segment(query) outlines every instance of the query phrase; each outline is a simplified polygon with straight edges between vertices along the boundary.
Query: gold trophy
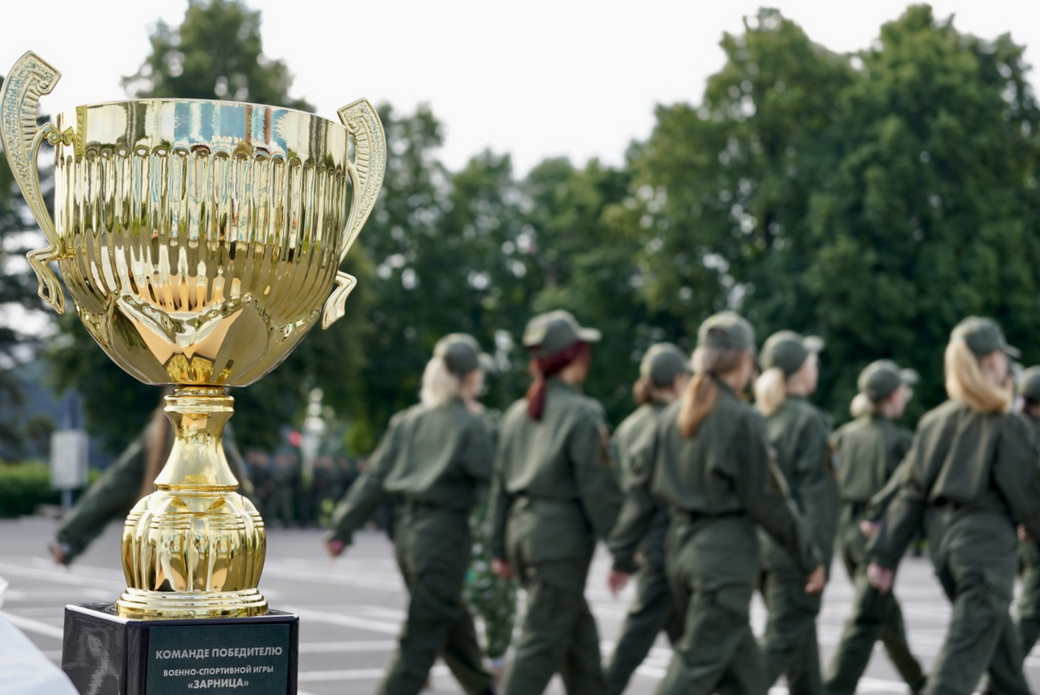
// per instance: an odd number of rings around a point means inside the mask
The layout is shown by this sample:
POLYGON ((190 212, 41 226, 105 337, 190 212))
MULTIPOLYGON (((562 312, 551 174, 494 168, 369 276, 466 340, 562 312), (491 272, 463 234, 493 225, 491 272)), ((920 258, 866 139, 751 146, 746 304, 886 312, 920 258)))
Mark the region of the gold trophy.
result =
POLYGON ((235 102, 186 99, 143 99, 85 105, 57 114, 50 123, 37 127, 38 99, 53 90, 60 73, 34 54, 26 53, 14 65, 0 89, 0 138, 14 176, 49 245, 27 255, 40 283, 40 296, 60 314, 64 309, 64 292, 49 263, 56 262, 85 327, 108 356, 132 376, 147 384, 174 386, 164 406, 175 428, 175 444, 151 494, 140 500, 128 516, 122 539, 122 560, 127 588, 115 605, 118 615, 136 620, 222 618, 264 615, 269 606, 258 588, 267 542, 263 523, 252 502, 236 493, 237 483, 222 452, 221 432, 234 407, 228 388, 252 384, 281 363, 320 317, 325 328, 340 317, 356 279, 338 270, 374 206, 384 176, 386 146, 380 118, 369 102, 361 99, 339 110, 341 124, 294 109, 235 102), (54 219, 49 214, 41 194, 36 158, 44 141, 55 148, 54 219))

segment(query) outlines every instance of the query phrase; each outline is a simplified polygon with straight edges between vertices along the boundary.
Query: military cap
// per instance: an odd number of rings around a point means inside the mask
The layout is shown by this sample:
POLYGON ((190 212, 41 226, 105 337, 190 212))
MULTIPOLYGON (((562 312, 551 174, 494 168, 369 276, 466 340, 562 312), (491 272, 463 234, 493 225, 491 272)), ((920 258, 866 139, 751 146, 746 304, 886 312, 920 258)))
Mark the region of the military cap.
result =
POLYGON ((754 331, 750 323, 737 313, 730 311, 724 311, 713 315, 703 321, 698 329, 698 346, 721 349, 744 350, 753 350, 755 340, 754 331))
POLYGON ((1021 375, 1019 383, 1021 395, 1028 400, 1040 402, 1040 366, 1034 366, 1025 370, 1021 375))
POLYGON ((971 316, 962 320, 953 330, 951 337, 963 339, 976 357, 982 357, 996 351, 1001 351, 1014 358, 1020 357, 1020 351, 1016 348, 1007 344, 1005 337, 1000 327, 994 320, 984 317, 971 316))
POLYGON ((687 356, 674 345, 670 343, 658 343, 648 349, 640 363, 640 376, 649 379, 655 387, 664 387, 671 386, 679 374, 692 372, 687 356))
POLYGON ((463 377, 479 367, 488 369, 493 362, 489 356, 481 352, 478 343, 472 336, 462 333, 454 333, 445 336, 439 340, 434 349, 434 356, 442 359, 450 373, 457 377, 463 377))
POLYGON ((760 361, 763 369, 780 368, 786 376, 791 376, 801 368, 810 354, 822 351, 824 347, 824 341, 816 336, 802 336, 792 331, 784 330, 773 334, 766 341, 763 347, 760 361))
POLYGON ((522 339, 523 345, 529 349, 535 358, 543 358, 558 353, 579 342, 588 343, 598 342, 601 338, 601 332, 597 329, 582 327, 570 312, 562 310, 556 310, 533 317, 527 324, 522 339))
POLYGON ((912 386, 918 382, 918 374, 912 369, 902 369, 895 363, 889 360, 878 360, 868 365, 859 375, 858 384, 859 391, 868 397, 871 401, 876 402, 882 401, 903 385, 912 386))

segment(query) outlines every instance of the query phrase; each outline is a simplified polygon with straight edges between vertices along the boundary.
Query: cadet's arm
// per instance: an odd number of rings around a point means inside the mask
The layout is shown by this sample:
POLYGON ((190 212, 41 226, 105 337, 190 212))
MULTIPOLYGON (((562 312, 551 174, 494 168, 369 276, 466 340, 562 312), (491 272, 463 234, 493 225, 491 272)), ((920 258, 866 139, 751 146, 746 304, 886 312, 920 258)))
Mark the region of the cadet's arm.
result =
POLYGON ((795 479, 789 482, 798 487, 797 499, 801 501, 806 523, 811 531, 818 551, 823 555, 822 561, 829 566, 834 544, 838 518, 838 494, 830 463, 829 430, 822 417, 813 417, 806 424, 801 434, 798 451, 795 479))
POLYGON ((752 416, 747 418, 737 430, 735 441, 731 448, 736 454, 735 459, 737 464, 731 478, 739 498, 753 521, 763 528, 797 560, 802 570, 807 574, 821 563, 821 559, 804 528, 787 491, 786 482, 772 461, 764 422, 760 417, 752 416))
POLYGON ((581 504, 597 537, 605 540, 616 521, 621 502, 621 495, 608 453, 606 427, 601 418, 591 412, 580 415, 568 438, 568 454, 573 466, 581 504))
POLYGON ((882 518, 891 503, 908 477, 910 465, 909 458, 904 458, 902 462, 891 475, 885 485, 869 501, 865 511, 865 518, 872 521, 876 521, 882 518))
POLYGON ((993 471, 995 481, 1008 504, 1016 522, 1022 525, 1032 538, 1040 540, 1040 509, 1036 502, 1040 497, 1040 451, 1030 425, 1017 415, 1005 418, 993 471))
POLYGON ((924 445, 924 437, 919 430, 913 441, 910 451, 900 469, 893 477, 895 489, 891 496, 876 535, 869 545, 869 555, 872 562, 888 570, 895 570, 907 548, 922 522, 926 502, 927 488, 923 475, 922 453, 924 445))
POLYGON ((145 474, 145 451, 143 443, 147 435, 147 429, 126 448, 120 456, 86 492, 63 520, 56 534, 57 541, 66 547, 64 560, 66 564, 81 553, 104 529, 111 520, 125 515, 135 503, 142 489, 143 478, 145 474))
POLYGON ((507 452, 508 441, 506 437, 500 437, 498 442, 489 496, 489 512, 491 552, 493 558, 504 561, 507 555, 505 546, 506 524, 510 507, 512 503, 512 498, 507 491, 504 478, 505 473, 504 468, 507 452))
POLYGON ((479 483, 486 484, 491 480, 495 454, 493 438, 489 427, 479 420, 473 420, 467 429, 463 443, 464 449, 464 459, 466 472, 479 483))
POLYGON ((385 496, 384 481, 392 465, 398 446, 398 421, 395 416, 379 445, 370 457, 364 472, 360 475, 334 510, 331 521, 331 530, 327 537, 327 542, 338 541, 346 545, 351 545, 353 533, 366 522, 385 496))
POLYGON ((620 463, 625 473, 626 482, 622 507, 616 523, 607 538, 607 545, 613 557, 613 570, 628 574, 634 573, 638 568, 635 557, 637 547, 652 525, 657 508, 650 491, 656 452, 656 428, 649 428, 629 452, 621 452, 617 446, 612 449, 623 459, 620 463))

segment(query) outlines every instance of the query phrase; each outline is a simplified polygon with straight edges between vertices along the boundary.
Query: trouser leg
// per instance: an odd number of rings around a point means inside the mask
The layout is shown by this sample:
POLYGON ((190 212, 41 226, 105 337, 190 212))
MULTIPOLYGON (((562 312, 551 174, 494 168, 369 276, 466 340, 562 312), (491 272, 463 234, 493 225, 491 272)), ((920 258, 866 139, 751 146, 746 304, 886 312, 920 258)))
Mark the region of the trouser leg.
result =
POLYGON ((573 637, 565 654, 561 674, 568 695, 602 695, 607 687, 601 663, 598 628, 587 602, 582 597, 574 629, 573 637))
POLYGON ((820 597, 807 595, 804 590, 804 576, 793 570, 768 570, 764 576, 762 590, 768 612, 768 618, 763 643, 765 657, 767 685, 773 685, 781 674, 786 676, 789 692, 793 695, 817 695, 823 692, 816 629, 816 620, 820 605, 820 597))
POLYGON ((895 595, 890 593, 884 596, 885 616, 881 629, 880 638, 888 656, 899 673, 912 691, 916 692, 924 687, 926 677, 919 661, 913 653, 909 644, 901 607, 895 595))
POLYGON ((637 595, 625 618, 618 641, 606 671, 608 687, 607 692, 613 695, 618 695, 624 691, 634 672, 645 659, 657 638, 658 633, 667 626, 671 618, 672 606, 671 590, 663 567, 648 565, 638 574, 637 595))

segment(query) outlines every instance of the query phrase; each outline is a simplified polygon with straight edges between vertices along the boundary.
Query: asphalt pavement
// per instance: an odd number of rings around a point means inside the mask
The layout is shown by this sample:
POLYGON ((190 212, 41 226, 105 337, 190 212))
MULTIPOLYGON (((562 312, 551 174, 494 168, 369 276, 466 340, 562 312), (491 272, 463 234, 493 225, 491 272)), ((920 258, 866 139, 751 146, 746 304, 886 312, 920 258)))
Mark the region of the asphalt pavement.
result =
MULTIPOLYGON (((300 618, 300 662, 299 689, 301 695, 357 695, 373 693, 393 649, 407 600, 396 569, 389 541, 378 531, 365 531, 343 557, 334 561, 324 554, 319 530, 273 530, 269 531, 269 549, 261 586, 272 608, 295 612, 300 618)), ((56 522, 37 518, 0 521, 0 576, 11 582, 1 612, 57 663, 60 659, 64 604, 115 600, 124 586, 119 561, 119 526, 113 523, 70 570, 53 565, 44 549, 56 522)), ((906 558, 900 572, 897 589, 909 628, 911 643, 918 656, 930 665, 940 648, 950 609, 925 559, 906 558)), ((596 561, 586 590, 599 624, 605 654, 612 647, 631 596, 631 588, 615 599, 606 589, 607 559, 601 552, 596 561)), ((827 589, 818 631, 825 664, 829 661, 849 609, 852 593, 843 571, 835 563, 833 580, 827 589)), ((860 689, 860 693, 903 693, 907 691, 878 645, 860 689)), ((672 653, 662 637, 626 692, 634 694, 651 693, 664 673, 672 653)), ((431 677, 431 694, 462 693, 445 667, 439 663, 431 677)), ((1040 686, 1040 650, 1027 660, 1027 670, 1034 689, 1040 686)), ((754 627, 759 634, 764 623, 764 609, 757 600, 753 608, 754 627)), ((564 692, 557 682, 549 692, 564 692)), ((773 692, 786 693, 781 684, 773 692)))

